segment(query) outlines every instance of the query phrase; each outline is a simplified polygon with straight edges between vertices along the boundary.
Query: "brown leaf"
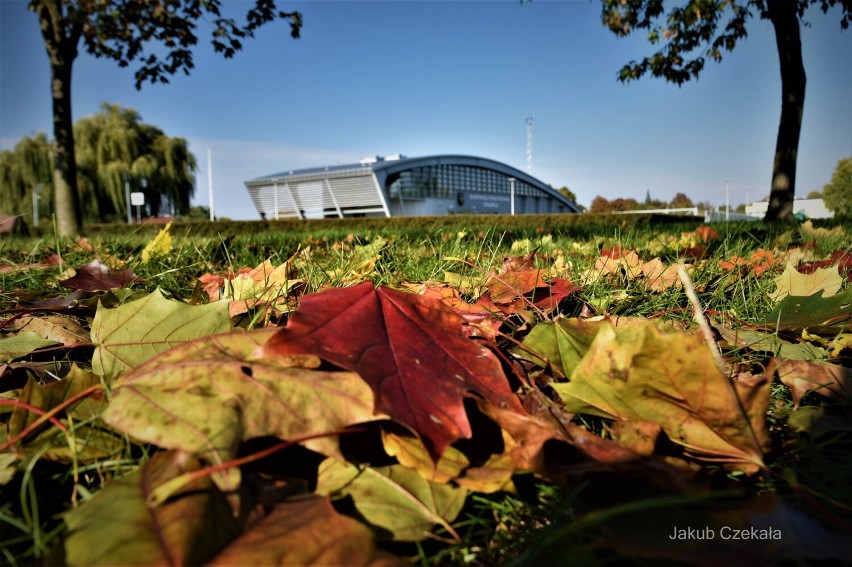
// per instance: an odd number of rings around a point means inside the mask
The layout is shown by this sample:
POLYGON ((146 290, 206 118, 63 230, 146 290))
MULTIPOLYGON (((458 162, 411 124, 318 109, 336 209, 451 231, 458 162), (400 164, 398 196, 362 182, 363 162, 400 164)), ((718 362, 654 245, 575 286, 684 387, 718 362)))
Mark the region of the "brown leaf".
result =
POLYGON ((716 366, 707 346, 699 337, 670 331, 651 322, 645 324, 618 328, 607 325, 601 327, 586 354, 571 374, 571 382, 552 385, 570 411, 609 418, 648 421, 659 424, 670 439, 697 458, 729 463, 733 467, 752 473, 763 467, 762 452, 769 441, 763 423, 769 400, 768 384, 765 379, 747 398, 743 398, 716 366))
POLYGON ((68 288, 92 292, 99 291, 107 291, 113 288, 128 287, 141 279, 130 270, 114 271, 97 259, 82 267, 77 269, 75 275, 58 283, 68 288))
POLYGON ((340 565, 363 566, 400 566, 408 564, 382 552, 375 546, 373 533, 366 525, 337 512, 328 497, 305 499, 276 505, 270 513, 229 545, 208 566, 256 565, 290 565, 313 566, 340 565))
POLYGON ((852 400, 852 370, 831 363, 791 360, 782 360, 778 365, 777 370, 780 381, 790 388, 794 404, 794 409, 798 408, 805 395, 812 392, 818 393, 826 397, 852 400))
MULTIPOLYGON (((658 258, 654 259, 642 265, 641 270, 647 279, 648 286, 652 291, 661 292, 673 286, 682 286, 677 270, 677 266, 674 264, 667 266, 658 258)), ((686 265, 687 270, 693 267, 690 265, 686 265)))
POLYGON ((510 303, 523 296, 536 288, 548 286, 542 278, 542 270, 534 270, 517 271, 502 273, 496 276, 492 276, 486 285, 489 290, 492 301, 497 304, 510 303))
POLYGON ((511 391, 498 359, 491 351, 464 336, 461 317, 437 299, 380 287, 366 282, 353 287, 329 290, 304 296, 299 310, 293 314, 286 326, 266 344, 263 350, 266 355, 314 354, 340 367, 358 372, 374 391, 377 412, 385 413, 411 428, 420 435, 435 460, 458 438, 470 438, 472 431, 463 404, 464 397, 480 396, 499 406, 524 411, 511 391))
POLYGON ((520 256, 505 257, 501 268, 500 273, 535 270, 535 266, 534 257, 539 248, 536 248, 527 254, 520 256))
POLYGON ((236 535, 237 527, 224 496, 213 487, 209 477, 203 477, 186 486, 172 500, 158 507, 149 506, 148 497, 156 487, 176 477, 200 469, 200 463, 187 452, 169 451, 156 454, 136 471, 110 482, 93 498, 64 516, 70 532, 65 543, 65 559, 69 565, 175 565, 202 564, 216 554, 218 550, 236 535))
POLYGON ((38 317, 24 316, 8 325, 5 330, 20 332, 33 332, 46 339, 53 340, 66 345, 89 344, 89 335, 75 319, 59 315, 52 316, 38 317))

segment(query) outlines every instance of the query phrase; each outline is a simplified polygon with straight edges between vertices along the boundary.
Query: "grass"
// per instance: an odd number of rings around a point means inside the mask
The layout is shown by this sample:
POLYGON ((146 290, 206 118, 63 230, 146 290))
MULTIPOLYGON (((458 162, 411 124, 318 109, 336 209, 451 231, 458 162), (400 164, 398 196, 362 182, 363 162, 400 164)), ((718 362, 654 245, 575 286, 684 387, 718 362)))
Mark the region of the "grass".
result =
MULTIPOLYGON (((566 276, 575 281, 592 268, 602 249, 636 249, 645 261, 657 256, 672 264, 692 245, 679 237, 697 227, 693 223, 656 226, 649 221, 629 223, 619 218, 595 218, 587 227, 575 220, 562 226, 549 219, 536 225, 514 225, 503 231, 478 219, 407 226, 374 222, 295 225, 288 231, 242 232, 229 225, 218 235, 189 226, 175 226, 172 253, 143 264, 140 253, 153 234, 147 227, 137 232, 98 232, 87 245, 48 237, 0 240, 0 326, 9 323, 8 315, 19 301, 69 295, 70 291, 60 285, 67 266, 81 267, 95 258, 131 270, 145 280, 133 288, 149 292, 159 288, 174 298, 204 300, 197 278, 204 273, 229 273, 270 260, 275 266, 294 258, 307 293, 364 279, 393 286, 407 282, 442 281, 448 271, 476 279, 499 269, 504 257, 536 250, 537 264, 544 269, 563 261, 566 276), (365 269, 364 256, 372 261, 365 269)), ((529 477, 520 481, 520 494, 473 495, 454 527, 463 540, 451 545, 428 541, 404 552, 420 565, 525 565, 540 550, 560 546, 559 562, 599 563, 616 557, 591 545, 600 538, 600 524, 610 517, 596 516, 582 505, 585 485, 571 491, 529 477)), ((70 502, 86 501, 110 478, 130 471, 146 458, 148 449, 121 438, 124 449, 120 457, 85 465, 59 466, 37 452, 31 455, 22 472, 2 487, 0 557, 10 565, 48 561, 64 531, 58 516, 70 502)), ((774 445, 769 458, 771 473, 757 491, 775 492, 835 527, 852 525, 852 461, 852 437, 847 430, 816 438, 790 429, 786 423, 793 409, 788 389, 775 385, 768 420, 774 445)), ((713 226, 721 234, 704 247, 691 275, 701 304, 714 320, 736 324, 756 321, 771 309, 770 293, 777 267, 763 275, 734 276, 720 266, 720 260, 751 256, 756 249, 783 250, 802 246, 818 259, 838 250, 850 251, 850 227, 815 233, 796 228, 733 224, 713 226)), ((613 316, 657 318, 682 326, 691 324, 691 305, 677 286, 658 293, 649 292, 647 280, 623 276, 619 278, 599 278, 589 281, 578 294, 574 315, 586 304, 613 316)), ((7 398, 21 386, 10 373, 0 384, 7 398)), ((747 352, 732 352, 734 363, 757 365, 747 352)), ((243 327, 258 326, 266 319, 255 313, 243 318, 243 327)), ((805 403, 820 407, 831 405, 812 394, 805 403)), ((652 499, 638 506, 678 506, 652 499)), ((852 422, 848 404, 835 409, 852 422)), ((8 421, 8 406, 0 406, 0 421, 8 421)), ((611 514, 629 514, 634 509, 614 509, 611 514)), ((46 434, 63 435, 51 428, 46 434)), ((724 482, 740 482, 735 476, 724 482)))

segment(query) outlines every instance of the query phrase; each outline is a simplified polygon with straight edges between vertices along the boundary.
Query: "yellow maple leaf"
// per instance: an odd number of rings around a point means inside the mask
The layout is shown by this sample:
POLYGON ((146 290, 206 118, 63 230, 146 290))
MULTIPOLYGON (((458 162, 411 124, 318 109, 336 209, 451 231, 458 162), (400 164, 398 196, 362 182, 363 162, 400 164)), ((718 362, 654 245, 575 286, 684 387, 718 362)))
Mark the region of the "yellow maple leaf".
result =
POLYGON ((148 263, 153 257, 159 257, 168 255, 172 249, 172 237, 169 232, 171 224, 169 221, 164 228, 160 230, 156 237, 147 243, 142 253, 142 263, 148 263))
POLYGON ((792 264, 788 263, 785 270, 775 281, 777 286, 776 290, 768 295, 777 303, 787 296, 809 296, 819 291, 823 291, 822 297, 829 297, 834 295, 839 291, 843 281, 836 265, 831 268, 820 268, 811 274, 803 274, 798 272, 792 264))

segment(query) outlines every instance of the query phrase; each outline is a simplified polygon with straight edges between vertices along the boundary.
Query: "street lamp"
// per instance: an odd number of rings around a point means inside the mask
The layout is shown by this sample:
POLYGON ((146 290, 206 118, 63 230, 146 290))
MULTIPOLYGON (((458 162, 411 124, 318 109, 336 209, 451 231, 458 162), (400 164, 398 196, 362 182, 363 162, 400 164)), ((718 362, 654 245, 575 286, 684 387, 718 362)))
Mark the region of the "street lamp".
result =
POLYGON ((730 217, 729 192, 730 180, 726 179, 725 184, 726 184, 725 189, 725 202, 726 206, 725 215, 725 221, 729 223, 730 217))
POLYGON ((38 228, 39 224, 38 213, 38 208, 39 194, 45 184, 39 183, 34 187, 33 192, 32 198, 33 204, 33 226, 38 228))

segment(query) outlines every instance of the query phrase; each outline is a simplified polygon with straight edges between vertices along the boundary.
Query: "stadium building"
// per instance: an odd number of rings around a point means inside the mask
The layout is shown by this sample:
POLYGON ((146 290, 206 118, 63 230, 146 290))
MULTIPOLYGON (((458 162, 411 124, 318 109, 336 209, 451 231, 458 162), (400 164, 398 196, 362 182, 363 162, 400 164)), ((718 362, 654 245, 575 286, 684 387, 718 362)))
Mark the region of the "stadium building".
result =
POLYGON ((579 207, 543 182, 519 170, 499 162, 485 158, 459 155, 442 155, 414 158, 394 156, 365 158, 359 163, 288 171, 244 182, 261 217, 267 219, 372 216, 413 216, 465 214, 579 213, 579 207))

